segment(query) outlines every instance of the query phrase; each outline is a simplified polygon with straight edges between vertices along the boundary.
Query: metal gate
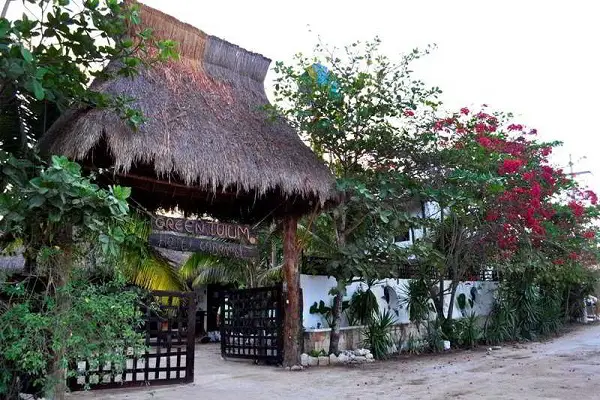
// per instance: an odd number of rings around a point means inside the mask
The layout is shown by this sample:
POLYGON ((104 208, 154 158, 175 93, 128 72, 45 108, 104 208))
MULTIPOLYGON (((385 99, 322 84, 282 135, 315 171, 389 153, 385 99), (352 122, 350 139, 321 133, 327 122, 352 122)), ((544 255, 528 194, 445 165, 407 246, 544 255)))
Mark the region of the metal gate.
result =
POLYGON ((281 363, 283 358, 283 318, 284 312, 282 300, 282 291, 280 286, 272 287, 232 290, 225 292, 221 299, 220 315, 221 349, 223 358, 239 358, 281 363))
POLYGON ((145 322, 143 328, 145 338, 146 352, 139 358, 128 358, 120 373, 114 365, 94 365, 93 360, 77 360, 77 375, 68 379, 68 385, 71 390, 110 388, 128 386, 155 385, 193 382, 194 376, 195 314, 196 309, 194 293, 158 291, 152 291, 152 306, 145 306, 145 322))

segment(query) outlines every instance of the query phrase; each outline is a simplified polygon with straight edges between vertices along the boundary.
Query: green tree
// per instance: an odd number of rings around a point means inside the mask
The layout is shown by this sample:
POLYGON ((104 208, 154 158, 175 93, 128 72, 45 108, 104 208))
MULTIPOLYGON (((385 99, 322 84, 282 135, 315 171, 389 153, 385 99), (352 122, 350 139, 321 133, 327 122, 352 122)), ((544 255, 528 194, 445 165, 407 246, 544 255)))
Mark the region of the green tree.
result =
MULTIPOLYGON (((49 167, 41 167, 11 158, 2 166, 1 173, 9 183, 9 189, 0 195, 0 232, 4 232, 4 241, 19 240, 28 253, 36 259, 36 269, 30 272, 45 280, 44 298, 51 303, 43 310, 33 310, 30 302, 17 303, 2 315, 2 319, 16 318, 13 311, 15 307, 38 316, 49 341, 37 362, 38 370, 50 374, 39 379, 44 380, 49 398, 63 398, 64 388, 69 354, 67 352, 72 331, 63 318, 71 319, 78 306, 72 304, 71 279, 81 270, 82 259, 90 247, 90 243, 100 243, 106 261, 116 259, 125 237, 121 224, 126 220, 129 208, 126 202, 131 190, 114 185, 105 191, 82 176, 80 166, 62 157, 54 156, 49 167), (53 321, 54 325, 47 326, 48 321, 53 321)), ((29 325, 32 321, 22 320, 20 327, 30 327, 20 333, 25 336, 34 334, 29 325)), ((95 342, 95 338, 78 336, 78 340, 95 342)), ((13 347, 7 357, 15 356, 13 347)), ((129 314, 125 314, 125 321, 133 317, 129 314)), ((33 351, 30 347, 22 351, 33 351)))
POLYGON ((150 29, 136 30, 135 26, 140 23, 139 5, 132 3, 123 3, 116 0, 89 0, 77 5, 68 0, 26 0, 25 4, 32 15, 25 14, 15 21, 0 17, 0 138, 2 150, 16 154, 29 150, 58 116, 60 112, 74 106, 106 107, 113 109, 135 128, 144 121, 141 111, 131 106, 131 99, 124 96, 113 96, 97 91, 90 84, 93 79, 107 79, 114 75, 134 76, 140 68, 153 62, 177 56, 174 42, 167 40, 155 40, 150 29), (111 61, 113 67, 109 69, 103 68, 111 61))
POLYGON ((393 264, 394 246, 391 240, 395 232, 407 226, 407 219, 403 204, 407 197, 396 175, 388 172, 387 165, 396 161, 404 137, 412 133, 403 125, 407 118, 413 118, 418 107, 424 114, 436 106, 439 89, 427 87, 411 75, 410 63, 423 54, 416 50, 395 63, 378 53, 379 39, 363 44, 355 43, 347 47, 339 57, 319 44, 313 57, 298 56, 293 66, 276 63, 275 98, 278 109, 322 158, 336 177, 340 196, 340 205, 318 219, 308 230, 312 236, 320 236, 317 240, 330 260, 327 267, 328 274, 335 277, 339 283, 334 297, 330 354, 338 351, 340 321, 345 287, 354 277, 373 277, 381 274, 389 276, 389 268, 379 267, 393 264), (314 227, 325 234, 312 235, 314 227))

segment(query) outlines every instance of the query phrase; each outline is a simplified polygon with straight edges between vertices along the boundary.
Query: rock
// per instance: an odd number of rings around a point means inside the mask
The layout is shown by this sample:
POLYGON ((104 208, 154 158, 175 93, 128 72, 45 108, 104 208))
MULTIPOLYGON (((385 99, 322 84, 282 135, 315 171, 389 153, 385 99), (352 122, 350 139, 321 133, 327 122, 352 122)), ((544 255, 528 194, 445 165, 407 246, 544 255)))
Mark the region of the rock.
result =
POLYGON ((368 358, 367 357, 366 362, 369 363, 375 362, 375 359, 373 358, 368 358))
POLYGON ((373 354, 369 353, 367 353, 365 357, 367 360, 371 360, 375 358, 374 357, 373 354))
POLYGON ((318 366, 319 359, 320 358, 316 357, 309 356, 308 359, 308 366, 318 366))
POLYGON ((367 358, 364 356, 356 356, 354 359, 355 362, 359 363, 363 363, 367 361, 367 358))
POLYGON ((369 352, 368 350, 363 348, 364 349, 358 349, 354 351, 355 355, 358 356, 364 356, 369 352))
POLYGON ((493 350, 500 350, 503 348, 500 346, 494 346, 490 348, 493 350))
POLYGON ((329 364, 332 365, 340 363, 338 357, 334 354, 330 354, 329 357, 329 364))
POLYGON ((319 356, 318 359, 318 365, 320 366, 324 366, 329 365, 330 359, 328 356, 319 356))
POLYGON ((290 371, 299 371, 303 370, 303 367, 300 365, 295 365, 290 367, 290 371))
POLYGON ((349 362, 349 358, 345 353, 341 353, 337 358, 338 362, 341 363, 347 363, 349 362))
POLYGON ((305 367, 309 365, 309 355, 305 353, 304 353, 302 354, 301 355, 301 365, 305 367))

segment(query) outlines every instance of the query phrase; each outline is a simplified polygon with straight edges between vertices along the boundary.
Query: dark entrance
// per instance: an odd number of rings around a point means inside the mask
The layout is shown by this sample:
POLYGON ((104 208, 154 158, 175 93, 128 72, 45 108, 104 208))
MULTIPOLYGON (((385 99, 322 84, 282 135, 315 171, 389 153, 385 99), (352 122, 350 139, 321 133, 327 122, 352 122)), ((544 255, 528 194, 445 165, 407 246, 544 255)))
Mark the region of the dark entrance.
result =
POLYGON ((240 358, 279 363, 283 361, 283 323, 284 313, 281 286, 271 287, 235 290, 226 291, 221 300, 221 350, 223 358, 240 358))
POLYGON ((147 350, 140 358, 128 358, 122 372, 117 374, 117 368, 113 365, 100 365, 94 360, 77 360, 78 376, 69 378, 68 385, 71 390, 81 390, 87 387, 93 389, 129 386, 156 385, 164 384, 193 382, 194 376, 194 354, 195 320, 196 312, 194 292, 177 292, 155 291, 152 294, 152 305, 145 307, 145 322, 143 328, 147 350))
POLYGON ((219 308, 221 304, 221 300, 224 293, 228 290, 232 290, 236 288, 232 285, 210 284, 206 287, 207 299, 207 332, 217 331, 221 328, 217 317, 219 308))

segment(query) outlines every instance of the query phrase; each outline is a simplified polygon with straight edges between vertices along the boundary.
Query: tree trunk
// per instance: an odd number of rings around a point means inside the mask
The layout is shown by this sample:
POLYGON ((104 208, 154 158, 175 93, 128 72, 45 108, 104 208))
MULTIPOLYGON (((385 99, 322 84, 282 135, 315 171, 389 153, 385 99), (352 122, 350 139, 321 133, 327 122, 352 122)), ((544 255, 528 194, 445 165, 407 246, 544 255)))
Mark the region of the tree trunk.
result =
MULTIPOLYGON (((340 329, 342 313, 342 308, 345 285, 342 284, 340 276, 336 276, 337 284, 337 289, 332 310, 332 323, 330 335, 330 339, 329 354, 338 354, 339 352, 340 329)), ((343 206, 345 202, 345 195, 343 195, 341 199, 342 208, 340 206, 338 213, 334 215, 336 231, 336 239, 339 253, 346 246, 346 212, 343 206)))
POLYGON ((284 350, 283 367, 289 367, 300 364, 300 351, 299 342, 301 329, 300 300, 300 284, 298 264, 297 223, 297 217, 287 216, 283 222, 283 236, 284 258, 283 269, 284 297, 285 301, 284 308, 285 311, 283 333, 284 350))
POLYGON ((330 339, 329 354, 338 354, 339 350, 340 330, 343 299, 344 293, 339 287, 334 299, 332 310, 332 323, 330 335, 330 339))
POLYGON ((451 286, 451 293, 449 305, 448 313, 447 317, 445 321, 447 323, 451 322, 453 319, 453 313, 455 298, 458 286, 459 281, 452 281, 451 286))
POLYGON ((64 400, 66 393, 67 366, 62 362, 65 358, 67 349, 66 344, 68 337, 71 333, 66 327, 60 326, 65 314, 69 312, 71 305, 69 294, 65 291, 70 279, 71 268, 73 263, 73 250, 70 246, 72 241, 72 226, 65 226, 56 236, 55 240, 62 252, 54 266, 54 270, 51 276, 55 286, 54 296, 56 301, 56 326, 53 335, 54 342, 59 343, 59 348, 54 350, 50 367, 50 372, 51 386, 45 397, 54 400, 64 400), (59 245, 62 243, 67 243, 69 244, 59 245))
MULTIPOLYGON (((56 338, 62 346, 54 352, 52 359, 50 373, 51 386, 47 395, 48 398, 54 400, 65 400, 67 371, 63 363, 66 352, 65 344, 67 337, 56 338)), ((69 280, 69 271, 70 261, 69 257, 64 257, 64 264, 59 267, 55 279, 56 291, 55 295, 56 301, 56 312, 58 316, 57 321, 62 321, 60 315, 66 313, 70 307, 69 295, 63 292, 69 280)), ((58 326, 53 335, 60 335, 65 332, 64 327, 58 326)))

